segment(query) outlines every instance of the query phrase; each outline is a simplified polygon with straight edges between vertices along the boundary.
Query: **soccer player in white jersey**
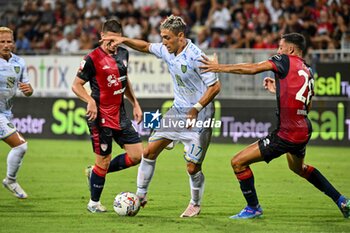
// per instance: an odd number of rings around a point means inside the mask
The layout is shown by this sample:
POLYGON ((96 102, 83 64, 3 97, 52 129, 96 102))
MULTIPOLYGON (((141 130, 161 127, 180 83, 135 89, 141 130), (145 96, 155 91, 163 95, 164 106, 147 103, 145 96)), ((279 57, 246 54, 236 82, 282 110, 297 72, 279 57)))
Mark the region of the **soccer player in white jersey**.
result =
POLYGON ((3 186, 13 193, 14 196, 21 199, 28 198, 26 193, 17 182, 17 174, 22 162, 24 155, 27 150, 27 143, 21 134, 17 130, 15 126, 11 123, 12 113, 11 111, 12 107, 12 100, 15 95, 18 88, 26 96, 32 96, 33 90, 29 82, 26 66, 24 60, 20 57, 12 53, 14 46, 14 42, 13 31, 6 27, 0 27, 0 138, 11 147, 10 151, 7 158, 7 173, 6 177, 2 182, 3 186))
MULTIPOLYGON (((161 31, 162 43, 149 43, 142 40, 113 36, 103 38, 111 43, 121 44, 122 43, 138 51, 153 54, 166 62, 173 81, 174 91, 174 100, 173 107, 167 112, 163 118, 163 122, 174 121, 184 121, 189 120, 204 121, 212 118, 214 113, 214 109, 212 101, 220 91, 221 85, 217 77, 214 73, 208 73, 202 74, 198 68, 201 64, 199 61, 204 53, 195 45, 191 41, 185 37, 186 25, 181 17, 171 15, 161 23, 160 30, 161 31)), ((191 194, 191 199, 189 205, 180 217, 193 217, 199 214, 201 209, 200 206, 204 188, 204 177, 201 166, 210 142, 212 132, 212 128, 191 127, 187 124, 187 128, 173 127, 170 131, 168 128, 162 127, 154 132, 149 139, 148 146, 144 149, 144 153, 138 170, 137 187, 137 195, 140 197, 142 206, 146 203, 146 196, 149 184, 153 176, 155 167, 156 159, 161 152, 171 143, 182 142, 185 147, 185 153, 184 157, 187 163, 187 171, 189 175, 191 194)))

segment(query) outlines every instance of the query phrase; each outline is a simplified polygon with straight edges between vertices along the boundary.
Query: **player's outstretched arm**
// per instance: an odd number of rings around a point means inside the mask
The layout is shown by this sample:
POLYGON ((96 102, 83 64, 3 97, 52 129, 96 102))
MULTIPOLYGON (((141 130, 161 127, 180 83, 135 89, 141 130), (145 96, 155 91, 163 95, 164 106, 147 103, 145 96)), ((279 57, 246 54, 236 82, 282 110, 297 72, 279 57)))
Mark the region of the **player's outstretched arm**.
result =
POLYGON ((271 70, 273 70, 273 66, 269 61, 265 61, 257 63, 250 63, 228 64, 219 64, 216 56, 214 53, 214 59, 212 60, 205 56, 202 56, 202 58, 200 61, 204 64, 200 66, 199 67, 203 73, 208 72, 225 73, 246 74, 255 74, 266 71, 271 70))
POLYGON ((119 36, 113 35, 109 35, 111 36, 103 36, 100 41, 108 41, 110 42, 112 46, 117 45, 124 44, 129 47, 135 50, 146 53, 149 53, 149 47, 150 43, 146 41, 138 39, 134 39, 126 37, 119 36))

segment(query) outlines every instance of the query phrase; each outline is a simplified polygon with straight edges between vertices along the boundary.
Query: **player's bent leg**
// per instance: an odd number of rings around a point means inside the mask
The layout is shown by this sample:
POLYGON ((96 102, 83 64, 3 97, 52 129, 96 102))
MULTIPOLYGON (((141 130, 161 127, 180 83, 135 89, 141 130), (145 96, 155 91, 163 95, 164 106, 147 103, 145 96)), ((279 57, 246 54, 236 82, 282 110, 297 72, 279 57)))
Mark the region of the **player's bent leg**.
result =
POLYGON ((259 147, 258 142, 255 142, 236 154, 232 159, 231 161, 231 165, 234 171, 236 172, 240 172, 246 168, 248 166, 253 163, 263 161, 263 158, 260 151, 259 147))
POLYGON ((350 203, 349 199, 339 193, 327 179, 322 174, 319 170, 310 165, 304 164, 304 159, 290 153, 287 153, 288 164, 290 169, 301 177, 305 178, 309 182, 313 185, 319 190, 324 193, 333 200, 340 210, 345 218, 349 218, 350 212, 350 203))
POLYGON ((95 165, 90 169, 88 169, 88 173, 91 172, 89 178, 90 176, 90 200, 87 206, 87 208, 90 212, 95 213, 102 212, 106 212, 106 208, 100 203, 100 197, 102 193, 104 187, 105 181, 105 177, 107 173, 107 169, 108 169, 111 158, 111 154, 103 156, 96 154, 96 156, 95 165))
POLYGON ((7 144, 11 146, 12 148, 9 153, 7 159, 7 173, 6 178, 2 180, 4 181, 2 183, 4 187, 10 191, 15 197, 22 199, 24 199, 28 197, 27 193, 26 193, 16 180, 17 178, 17 174, 22 164, 24 156, 27 150, 27 143, 21 135, 17 132, 10 136, 3 140, 7 143, 7 144))
POLYGON ((136 195, 139 197, 140 201, 140 205, 144 208, 147 203, 147 198, 146 196, 148 192, 148 187, 151 181, 154 174, 155 167, 156 163, 156 160, 147 159, 143 157, 142 157, 140 165, 138 169, 137 182, 137 188, 136 195))
POLYGON ((138 143, 134 144, 126 144, 125 143, 124 148, 128 156, 128 160, 130 161, 126 161, 127 165, 134 166, 140 163, 143 153, 143 147, 142 143, 138 143))
POLYGON ((143 207, 145 206, 147 202, 147 198, 146 196, 148 192, 148 187, 153 177, 156 163, 156 160, 158 156, 164 148, 168 145, 171 140, 169 140, 165 138, 150 138, 150 140, 146 148, 144 148, 143 153, 143 154, 140 165, 138 169, 137 182, 137 189, 136 193, 137 195, 140 199, 141 206, 143 207))
POLYGON ((143 148, 141 143, 138 143, 134 144, 126 144, 123 146, 126 152, 117 156, 111 160, 108 170, 108 173, 114 172, 118 171, 123 170, 136 165, 140 163, 143 151, 143 148))
POLYGON ((204 191, 204 187, 205 179, 204 175, 201 170, 201 164, 195 164, 191 162, 187 162, 187 171, 189 176, 189 180, 191 192, 191 199, 189 204, 185 210, 180 216, 181 217, 194 217, 200 214, 201 210, 201 202, 204 191))
POLYGON ((259 203, 257 195, 255 188, 254 180, 254 176, 249 166, 251 164, 255 162, 263 161, 259 147, 258 142, 256 142, 245 148, 232 158, 231 163, 233 169, 236 177, 239 182, 242 193, 246 200, 247 206, 239 213, 230 217, 230 218, 235 219, 245 219, 258 217, 262 215, 262 209, 259 203))

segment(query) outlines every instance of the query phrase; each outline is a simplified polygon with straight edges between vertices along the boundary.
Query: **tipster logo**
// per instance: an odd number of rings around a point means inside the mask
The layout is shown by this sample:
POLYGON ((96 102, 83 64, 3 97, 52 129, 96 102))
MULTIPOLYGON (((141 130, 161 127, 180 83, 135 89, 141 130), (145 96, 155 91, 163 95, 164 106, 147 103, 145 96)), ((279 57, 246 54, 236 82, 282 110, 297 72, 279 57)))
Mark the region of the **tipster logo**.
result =
POLYGON ((159 129, 161 124, 161 114, 158 109, 156 112, 144 112, 144 128, 159 129))

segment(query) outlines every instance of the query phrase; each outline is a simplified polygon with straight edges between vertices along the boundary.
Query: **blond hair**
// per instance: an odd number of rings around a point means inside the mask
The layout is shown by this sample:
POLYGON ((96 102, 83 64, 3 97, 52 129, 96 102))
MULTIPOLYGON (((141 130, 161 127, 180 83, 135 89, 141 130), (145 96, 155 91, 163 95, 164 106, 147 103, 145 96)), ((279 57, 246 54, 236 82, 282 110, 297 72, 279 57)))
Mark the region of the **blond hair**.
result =
POLYGON ((160 30, 166 29, 173 32, 176 36, 177 35, 181 32, 183 32, 185 35, 186 29, 186 24, 182 18, 178 16, 176 16, 172 15, 168 17, 161 23, 160 28, 160 30))
POLYGON ((5 32, 13 34, 13 32, 10 28, 6 27, 0 27, 0 33, 7 33, 5 32))

